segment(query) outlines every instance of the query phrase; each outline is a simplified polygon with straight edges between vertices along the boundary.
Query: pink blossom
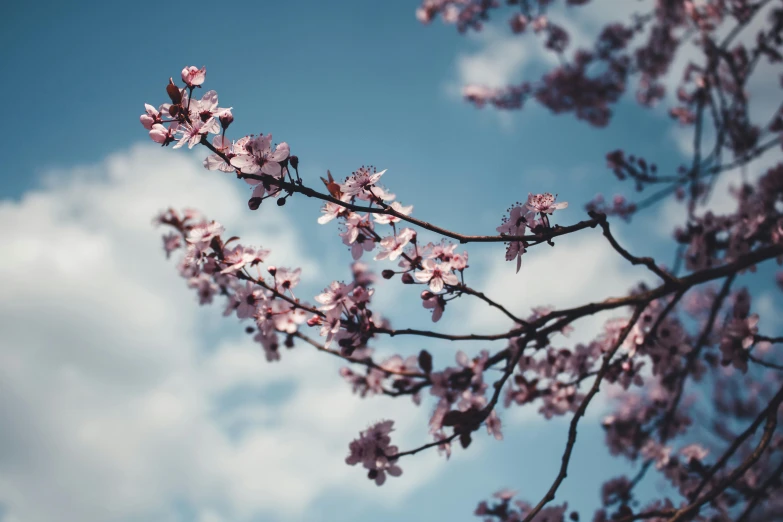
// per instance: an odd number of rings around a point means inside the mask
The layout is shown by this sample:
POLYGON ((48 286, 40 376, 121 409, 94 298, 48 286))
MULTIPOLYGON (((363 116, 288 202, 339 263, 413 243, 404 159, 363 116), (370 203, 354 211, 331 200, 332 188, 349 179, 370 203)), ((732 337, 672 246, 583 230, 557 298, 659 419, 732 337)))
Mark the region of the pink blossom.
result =
MULTIPOLYGON (((495 229, 501 234, 513 236, 523 236, 527 222, 528 212, 524 206, 516 205, 510 209, 508 218, 503 217, 503 223, 495 229)), ((526 243, 523 241, 510 241, 507 246, 505 259, 512 262, 516 258, 516 272, 518 273, 521 266, 521 260, 522 256, 526 251, 526 243)))
POLYGON ((650 440, 641 448, 641 455, 647 459, 653 459, 655 462, 656 468, 660 470, 664 468, 670 462, 671 448, 662 445, 656 441, 650 440))
POLYGON ((492 435, 497 440, 502 440, 503 438, 501 427, 501 421, 496 412, 497 411, 493 409, 490 414, 487 418, 485 422, 488 434, 492 435))
POLYGON ((192 277, 188 280, 188 287, 196 290, 199 298, 199 304, 203 305, 211 303, 213 300, 213 296, 218 292, 219 288, 208 274, 202 273, 197 276, 192 277))
POLYGON ((167 259, 169 258, 171 253, 182 246, 180 234, 172 233, 163 236, 163 244, 167 259))
POLYGON ((237 317, 241 319, 255 317, 258 302, 265 299, 262 289, 255 286, 252 282, 247 282, 245 286, 238 288, 235 297, 237 305, 236 309, 237 317))
POLYGON ((145 114, 140 116, 140 120, 145 129, 151 130, 155 124, 162 124, 162 119, 159 111, 149 104, 145 104, 145 114))
POLYGON ((191 124, 191 123, 186 122, 178 127, 178 131, 181 135, 177 143, 173 148, 176 149, 182 147, 187 143, 189 149, 191 149, 201 141, 202 137, 207 135, 214 121, 212 118, 205 122, 198 120, 191 124))
MULTIPOLYGON (((201 99, 189 99, 189 113, 192 122, 200 121, 205 123, 207 132, 215 134, 219 133, 221 128, 217 119, 226 111, 230 111, 230 109, 218 107, 218 95, 216 91, 212 90, 205 92, 201 99)), ((187 107, 188 100, 184 98, 183 103, 187 107)))
POLYGON ((176 140, 175 135, 179 129, 179 124, 175 122, 171 124, 168 128, 159 123, 154 124, 149 132, 151 139, 157 143, 160 143, 162 146, 166 146, 176 140))
POLYGON ((350 246, 353 259, 358 260, 364 251, 372 251, 375 246, 375 238, 372 232, 374 227, 369 215, 362 216, 356 213, 352 213, 344 220, 345 230, 339 234, 343 239, 343 243, 350 246))
POLYGON ((532 27, 535 32, 539 32, 547 28, 549 24, 548 25, 548 20, 546 16, 542 15, 533 19, 532 23, 532 27))
POLYGON ((203 251, 208 247, 212 239, 219 236, 224 233, 225 229, 221 224, 213 220, 211 223, 204 223, 193 227, 189 232, 187 238, 188 243, 203 251))
POLYGON ((454 253, 449 261, 450 264, 453 269, 459 271, 466 269, 468 266, 468 252, 464 250, 462 254, 454 253))
POLYGON ((187 87, 193 87, 202 85, 205 80, 206 69, 204 66, 200 69, 194 66, 188 66, 183 69, 181 73, 182 80, 189 86, 187 87))
POLYGON ((280 361, 280 355, 279 344, 277 334, 273 331, 266 331, 259 329, 253 339, 262 345, 267 362, 280 361))
POLYGON ((569 203, 565 202, 555 203, 556 195, 554 196, 549 193, 537 194, 535 195, 529 194, 526 206, 530 211, 537 212, 541 214, 552 214, 554 210, 563 209, 567 207, 569 203))
MULTIPOLYGON (((340 188, 343 194, 365 200, 372 200, 374 195, 370 193, 370 189, 374 186, 386 171, 377 172, 374 167, 363 167, 352 173, 352 174, 340 188)), ((380 193, 375 197, 380 197, 380 193)))
POLYGON ((353 465, 362 463, 365 468, 369 470, 368 477, 379 486, 385 482, 387 473, 392 476, 399 476, 403 473, 401 469, 396 463, 396 459, 390 458, 399 452, 397 446, 391 445, 390 433, 393 429, 393 421, 382 421, 361 432, 359 438, 351 442, 349 446, 350 453, 346 460, 346 464, 353 465))
POLYGON ((684 456, 689 460, 703 461, 709 453, 709 450, 705 448, 701 445, 697 443, 687 445, 680 450, 680 454, 684 456))
POLYGON ((517 493, 516 491, 509 489, 503 489, 493 494, 493 497, 498 499, 502 501, 510 501, 517 493))
POLYGON ((455 243, 447 242, 440 242, 442 243, 432 245, 425 258, 435 259, 442 262, 446 262, 450 263, 453 257, 457 245, 455 243))
POLYGON ((445 308, 446 303, 442 296, 433 294, 434 293, 424 290, 421 295, 422 304, 425 309, 432 309, 432 321, 437 322, 441 318, 445 308))
POLYGON ((328 311, 326 316, 322 321, 320 331, 320 336, 325 337, 324 346, 328 349, 335 338, 335 337, 341 330, 341 320, 340 318, 341 312, 339 308, 335 308, 328 311))
POLYGON ((217 153, 211 155, 204 159, 203 164, 206 169, 211 170, 219 170, 223 172, 235 172, 237 169, 230 164, 231 159, 237 155, 245 153, 244 144, 247 140, 247 137, 237 141, 233 142, 221 135, 213 137, 212 145, 222 154, 228 158, 228 163, 217 153))
POLYGON ((731 318, 724 328, 720 345, 720 349, 723 356, 722 364, 731 365, 743 372, 747 372, 748 349, 752 346, 755 336, 758 332, 758 327, 759 317, 756 313, 744 318, 731 318))
POLYGON ((277 331, 292 334, 296 332, 299 326, 306 321, 307 312, 301 308, 297 307, 290 303, 279 299, 272 300, 272 319, 274 326, 277 331))
POLYGON ((376 260, 388 259, 392 262, 402 254, 404 248, 416 235, 415 231, 410 228, 404 228, 395 235, 387 236, 380 241, 381 250, 375 257, 376 260))
POLYGON ((355 283, 344 284, 340 282, 334 281, 320 294, 315 297, 315 300, 323 305, 319 308, 323 311, 329 311, 340 308, 341 306, 350 302, 350 295, 355 287, 355 283))
POLYGON ((280 177, 283 173, 280 163, 289 157, 290 151, 288 144, 284 142, 279 144, 273 153, 271 147, 272 139, 272 135, 268 134, 249 139, 244 145, 244 152, 238 154, 231 159, 231 164, 235 167, 239 168, 243 173, 250 174, 262 173, 277 177, 280 177))
POLYGON ((451 443, 446 441, 447 437, 442 431, 437 431, 433 435, 436 441, 444 441, 438 445, 438 454, 445 454, 447 461, 451 455, 451 443))
POLYGON ((415 279, 422 283, 428 283, 431 291, 435 293, 442 291, 445 285, 457 285, 459 281, 456 275, 451 272, 451 267, 446 263, 436 264, 433 259, 427 259, 423 261, 423 269, 416 272, 415 279))
MULTIPOLYGON (((330 202, 326 202, 321 211, 323 215, 316 220, 320 224, 325 224, 338 217, 344 217, 350 215, 351 211, 343 206, 330 202)), ((341 193, 340 200, 346 203, 350 201, 351 197, 341 193)))
POLYGON ((274 277, 275 283, 275 287, 282 292, 291 291, 299 283, 301 272, 301 267, 294 270, 283 268, 278 268, 275 272, 274 277))
POLYGON ((219 273, 224 274, 233 273, 239 271, 247 265, 254 266, 262 262, 269 252, 265 250, 257 250, 251 247, 240 245, 224 252, 223 264, 229 265, 219 273))

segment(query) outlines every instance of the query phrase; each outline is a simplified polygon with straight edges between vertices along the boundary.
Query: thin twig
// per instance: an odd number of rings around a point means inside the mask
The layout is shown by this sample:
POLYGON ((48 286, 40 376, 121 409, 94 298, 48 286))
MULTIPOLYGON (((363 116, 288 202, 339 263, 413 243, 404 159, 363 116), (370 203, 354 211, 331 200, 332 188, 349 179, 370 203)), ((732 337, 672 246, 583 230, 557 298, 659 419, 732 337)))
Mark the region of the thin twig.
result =
POLYGON ((561 460, 560 470, 555 480, 543 498, 527 515, 522 522, 530 522, 543 508, 549 502, 553 500, 560 485, 566 477, 571 455, 577 436, 577 427, 579 420, 584 414, 590 402, 598 392, 602 381, 609 367, 611 359, 623 343, 640 316, 644 307, 637 306, 627 325, 623 329, 611 350, 604 355, 602 367, 595 379, 593 385, 579 406, 572 419, 569 427, 567 444, 561 460))

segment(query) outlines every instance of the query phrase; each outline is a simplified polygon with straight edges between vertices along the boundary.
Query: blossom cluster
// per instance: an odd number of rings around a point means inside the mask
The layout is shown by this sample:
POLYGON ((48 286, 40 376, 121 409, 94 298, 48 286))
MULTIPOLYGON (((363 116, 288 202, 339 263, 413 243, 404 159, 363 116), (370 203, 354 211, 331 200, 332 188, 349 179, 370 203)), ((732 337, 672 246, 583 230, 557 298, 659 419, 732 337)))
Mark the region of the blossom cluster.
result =
POLYGON ((293 347, 293 336, 307 319, 309 305, 298 300, 293 293, 300 280, 301 269, 290 269, 264 264, 270 253, 268 250, 238 244, 236 237, 223 239, 224 227, 216 221, 208 221, 195 210, 186 210, 181 213, 169 208, 155 219, 156 224, 169 226, 174 230, 163 236, 163 245, 167 255, 178 250, 185 250, 178 267, 180 275, 187 280, 188 286, 197 292, 200 304, 210 304, 216 295, 226 296, 224 316, 234 315, 241 320, 252 320, 256 326, 247 328, 248 333, 255 333, 254 340, 263 346, 267 361, 279 361, 281 344, 293 347))
MULTIPOLYGON (((549 193, 534 195, 530 193, 526 203, 517 203, 508 210, 508 217, 503 217, 503 223, 496 229, 501 235, 516 236, 524 236, 526 227, 535 233, 550 226, 549 217, 555 210, 567 208, 568 202, 555 203, 556 197, 549 193)), ((524 240, 514 240, 507 243, 506 256, 507 261, 516 261, 516 271, 519 272, 521 265, 521 259, 529 244, 524 240)))
POLYGON ((290 175, 288 170, 289 164, 296 169, 297 161, 296 156, 291 156, 289 144, 283 142, 273 147, 271 134, 247 135, 234 141, 227 138, 225 133, 234 120, 232 108, 219 108, 217 91, 211 90, 205 92, 200 99, 194 97, 194 91, 202 86, 206 77, 206 67, 189 66, 182 69, 181 76, 184 86, 179 88, 170 77, 166 90, 170 103, 163 103, 157 108, 145 103, 145 113, 140 116, 140 120, 152 140, 164 146, 174 143, 174 149, 187 145, 191 149, 199 143, 208 146, 215 152, 204 159, 203 164, 206 169, 234 172, 242 176, 253 189, 249 203, 250 208, 257 208, 264 197, 279 197, 280 191, 279 181, 290 175), (215 135, 210 142, 209 135, 215 135))
POLYGON ((378 486, 382 485, 386 479, 386 474, 396 477, 402 475, 402 469, 397 465, 395 456, 398 452, 397 446, 391 445, 390 433, 393 429, 393 421, 388 420, 377 423, 360 433, 360 437, 351 442, 349 446, 350 453, 345 462, 350 465, 362 464, 368 471, 368 478, 375 481, 378 486))
MULTIPOLYGON (((766 124, 751 120, 747 83, 760 62, 775 64, 783 62, 783 9, 766 0, 657 2, 649 14, 604 27, 592 47, 570 51, 571 39, 548 11, 557 0, 507 1, 514 11, 508 23, 515 34, 535 33, 559 63, 539 80, 497 89, 469 85, 463 94, 473 104, 517 109, 530 96, 555 113, 570 112, 596 126, 608 125, 613 107, 632 84, 639 102, 651 106, 665 99, 664 81, 683 42, 695 43, 705 60, 686 65, 669 116, 695 133, 693 161, 670 174, 650 160, 617 149, 606 154, 607 165, 620 181, 632 180, 638 192, 656 184, 664 188, 639 204, 617 195, 609 203, 600 195, 587 204, 589 219, 564 227, 552 223, 554 212, 568 206, 549 193, 533 194, 508 208, 495 236, 466 236, 423 221, 380 184, 387 171, 364 165, 341 180, 327 171, 324 194, 304 184, 287 143, 273 144, 271 134, 228 139, 226 132, 233 121, 232 108, 220 108, 215 90, 195 97, 205 80, 206 68, 185 67, 180 88, 171 78, 166 90, 170 103, 146 107, 141 122, 155 142, 176 147, 203 145, 211 150, 204 167, 235 174, 251 186, 250 209, 272 196, 281 207, 296 192, 324 201, 318 223, 336 222, 353 261, 350 281, 333 281, 309 303, 298 298, 301 270, 268 265, 269 251, 240 244, 237 237, 224 238, 224 227, 193 212, 163 211, 156 221, 174 229, 162 238, 166 256, 182 250, 179 271, 204 305, 219 295, 226 297, 225 314, 254 323, 248 329, 270 362, 280 360, 280 345, 290 348, 300 341, 347 362, 340 375, 358 396, 410 396, 415 405, 430 403, 429 431, 432 441, 407 452, 390 443, 394 422, 386 419, 366 428, 349 446, 348 465, 360 464, 377 486, 402 473, 399 460, 432 447, 449 458, 455 440, 466 450, 480 429, 498 440, 503 438, 499 407, 535 407, 543 418, 568 417, 570 424, 558 476, 539 504, 514 499, 515 493, 506 489, 478 506, 475 514, 491 521, 580 520, 567 504, 550 505, 567 472, 580 421, 596 394, 606 389, 612 410, 602 420, 607 450, 639 467, 636 477, 617 476, 603 484, 594 522, 645 520, 774 520, 783 515, 780 475, 783 465, 783 433, 777 424, 783 401, 783 367, 777 347, 783 340, 763 333, 776 324, 759 316, 764 305, 750 296, 750 277, 761 263, 774 260, 783 265, 783 163, 761 170, 730 189, 737 209, 714 211, 701 209, 720 177, 781 146, 783 110, 777 109, 766 124), (525 318, 465 283, 469 253, 457 251, 458 241, 506 242, 505 257, 520 270, 523 253, 558 236, 599 227, 612 248, 630 264, 644 266, 660 284, 640 283, 623 295, 562 309, 539 305, 525 318), (375 276, 363 262, 370 254, 374 261, 397 264, 381 271, 382 277, 417 287, 417 297, 436 323, 451 300, 465 296, 482 300, 512 323, 508 330, 489 334, 469 334, 406 328, 396 329, 374 309, 375 276), (685 206, 683 224, 673 233, 679 249, 672 269, 650 258, 632 255, 611 233, 608 215, 630 220, 639 210, 669 194, 685 206), (436 359, 427 350, 376 357, 372 345, 379 337, 403 335, 445 340, 501 343, 436 359), (577 342, 567 338, 577 321, 602 313, 612 314, 594 338, 577 342), (653 500, 641 499, 635 486, 653 471, 665 480, 668 492, 653 500), (425 230, 445 238, 424 244, 425 230), (744 30, 754 34, 750 40, 735 40, 744 30), (308 337, 306 328, 317 329, 320 339, 308 337), (710 151, 702 137, 711 131, 710 151), (762 14, 768 23, 751 25, 762 14)), ((416 15, 425 24, 439 16, 462 31, 476 29, 502 2, 479 0, 424 0, 416 15)), ((769 290, 783 289, 783 272, 778 272, 769 290)), ((566 0, 568 6, 587 4, 587 0, 566 0)))
POLYGON ((324 205, 317 223, 324 224, 336 219, 341 223, 340 237, 345 245, 350 247, 352 257, 357 261, 366 252, 372 252, 378 247, 374 260, 398 261, 399 271, 389 269, 383 270, 383 277, 389 279, 400 273, 402 283, 426 285, 428 289, 421 292, 423 308, 432 309, 432 319, 435 323, 441 318, 447 301, 458 296, 463 287, 459 278, 468 266, 468 252, 456 253, 456 244, 448 242, 419 244, 417 232, 412 228, 398 226, 404 218, 411 215, 414 206, 405 206, 395 200, 396 196, 377 184, 386 170, 378 172, 374 167, 362 166, 345 179, 344 183, 337 183, 329 172, 328 179, 321 178, 331 195, 341 202, 352 205, 360 201, 369 202, 366 213, 354 211, 346 206, 330 201, 324 205), (376 226, 390 226, 390 234, 383 236, 376 231, 376 226), (391 212, 371 212, 372 209, 391 212))

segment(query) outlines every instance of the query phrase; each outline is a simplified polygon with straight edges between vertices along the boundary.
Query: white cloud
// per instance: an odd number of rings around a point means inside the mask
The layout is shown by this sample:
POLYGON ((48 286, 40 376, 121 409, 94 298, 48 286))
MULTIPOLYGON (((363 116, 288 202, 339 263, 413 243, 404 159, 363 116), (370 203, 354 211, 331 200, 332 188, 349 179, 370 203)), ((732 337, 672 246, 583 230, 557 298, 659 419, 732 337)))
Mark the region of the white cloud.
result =
POLYGON ((221 333, 219 308, 200 309, 162 252, 158 231, 150 225, 151 217, 166 206, 198 208, 224 224, 229 232, 273 250, 272 263, 304 266, 306 274, 318 274, 318 264, 303 253, 301 237, 276 206, 253 214, 245 210, 247 193, 235 178, 207 171, 177 152, 142 145, 112 156, 100 165, 53 172, 43 188, 0 205, 5 255, 0 258, 0 419, 0 504, 6 508, 6 518, 33 522, 55 520, 103 521, 141 519, 178 520, 178 505, 186 505, 201 521, 242 520, 260 512, 297 519, 316 498, 341 487, 360 491, 364 502, 395 502, 433 475, 439 462, 434 452, 404 463, 405 478, 390 480, 381 492, 357 469, 343 463, 349 441, 381 412, 401 421, 397 441, 405 448, 426 440, 426 412, 403 401, 356 399, 337 375, 338 364, 304 347, 285 353, 282 364, 266 364, 262 352, 247 339, 221 333), (256 400, 233 402, 222 399, 241 390, 252 390, 256 400), (275 386, 289 386, 287 394, 274 390, 275 386))
MULTIPOLYGON (((649 277, 646 269, 632 266, 611 248, 608 242, 598 230, 586 230, 574 235, 557 239, 554 247, 540 245, 530 249, 523 257, 522 266, 518 274, 514 273, 516 266, 514 262, 505 261, 501 252, 493 251, 492 256, 481 260, 481 271, 487 275, 478 288, 522 318, 529 315, 533 307, 552 305, 558 308, 575 306, 609 297, 623 295, 636 283, 649 277)), ((509 319, 484 303, 476 301, 471 304, 465 328, 498 331, 509 326, 509 319)), ((573 335, 589 336, 600 331, 587 325, 592 320, 586 319, 573 335)), ((599 320, 594 323, 600 326, 604 322, 599 320)), ((623 245, 621 236, 616 239, 623 245)))
POLYGON ((764 292, 754 299, 753 304, 753 311, 759 315, 761 323, 759 327, 762 335, 775 336, 782 330, 780 322, 774 318, 781 317, 781 312, 776 304, 774 295, 769 292, 764 292))
MULTIPOLYGON (((476 51, 458 54, 455 61, 455 77, 446 84, 446 92, 453 96, 460 96, 463 86, 474 84, 494 88, 504 87, 521 81, 534 65, 556 65, 558 61, 556 55, 543 48, 543 39, 530 30, 518 35, 511 32, 507 20, 513 11, 505 10, 494 14, 493 22, 486 24, 480 32, 469 32, 468 37, 475 45, 476 51)), ((628 20, 639 8, 638 3, 628 2, 595 3, 585 8, 554 8, 548 18, 568 32, 570 40, 569 50, 590 46, 600 30, 607 22, 628 20)))
POLYGON ((456 59, 457 83, 449 86, 457 93, 464 85, 477 84, 493 88, 504 87, 518 80, 526 65, 535 58, 535 52, 532 46, 521 37, 505 33, 500 29, 493 26, 489 26, 484 30, 471 38, 479 48, 475 52, 459 54, 456 59))

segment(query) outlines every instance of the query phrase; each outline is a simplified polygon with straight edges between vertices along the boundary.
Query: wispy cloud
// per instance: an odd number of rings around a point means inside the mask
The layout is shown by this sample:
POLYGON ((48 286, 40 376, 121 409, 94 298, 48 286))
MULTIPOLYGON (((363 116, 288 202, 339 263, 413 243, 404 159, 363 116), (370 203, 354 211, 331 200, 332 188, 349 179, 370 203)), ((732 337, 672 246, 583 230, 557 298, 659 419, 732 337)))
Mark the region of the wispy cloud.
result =
POLYGON ((199 310, 192 295, 163 256, 158 232, 150 226, 151 216, 170 205, 195 207, 223 222, 227 229, 272 249, 274 263, 304 265, 312 274, 318 266, 301 248, 300 233, 278 212, 248 214, 242 185, 234 177, 205 172, 199 165, 171 152, 144 146, 108 157, 101 165, 53 172, 45 188, 24 195, 19 202, 0 202, 0 220, 15 224, 3 233, 4 250, 14 255, 0 257, 0 416, 5 422, 0 434, 0 502, 6 509, 5 520, 41 521, 178 520, 183 505, 200 521, 244 520, 263 512, 281 519, 298 518, 321 495, 346 488, 360 492, 364 503, 394 503, 432 476, 439 462, 434 452, 405 466, 405 480, 390 480, 381 493, 361 470, 344 465, 348 442, 381 412, 401 421, 395 441, 408 448, 426 438, 426 413, 403 401, 357 399, 337 374, 337 364, 303 347, 285 353, 281 364, 266 364, 262 351, 232 325, 224 331, 218 308, 199 310))

